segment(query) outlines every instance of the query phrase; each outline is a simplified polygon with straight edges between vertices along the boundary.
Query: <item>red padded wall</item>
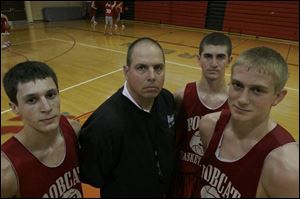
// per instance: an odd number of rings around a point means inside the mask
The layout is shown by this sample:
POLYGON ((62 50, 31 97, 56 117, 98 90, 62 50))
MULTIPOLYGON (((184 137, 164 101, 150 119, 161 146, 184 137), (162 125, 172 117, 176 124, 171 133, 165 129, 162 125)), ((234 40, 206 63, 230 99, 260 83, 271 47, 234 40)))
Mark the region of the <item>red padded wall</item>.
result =
POLYGON ((205 26, 206 13, 207 5, 207 1, 135 1, 135 20, 140 21, 144 21, 158 23, 177 25, 182 26, 204 28, 205 26))
POLYGON ((270 37, 283 39, 294 40, 299 40, 299 1, 227 1, 227 5, 225 14, 224 19, 223 27, 223 31, 234 32, 253 35, 270 37))

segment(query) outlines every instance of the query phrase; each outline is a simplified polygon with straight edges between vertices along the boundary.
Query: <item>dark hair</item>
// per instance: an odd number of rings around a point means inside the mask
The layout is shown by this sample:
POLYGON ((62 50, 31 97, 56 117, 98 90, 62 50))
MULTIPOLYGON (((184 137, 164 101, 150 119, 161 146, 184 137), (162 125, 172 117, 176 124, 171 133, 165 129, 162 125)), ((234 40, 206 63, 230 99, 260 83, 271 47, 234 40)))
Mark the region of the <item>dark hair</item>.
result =
POLYGON ((231 56, 232 50, 232 45, 231 41, 229 37, 222 33, 216 32, 214 32, 207 35, 201 40, 199 48, 199 56, 202 53, 205 45, 217 45, 226 46, 227 48, 227 52, 228 56, 231 56))
POLYGON ((149 42, 148 43, 156 44, 155 45, 160 48, 163 55, 163 60, 165 64, 165 57, 163 49, 159 43, 157 41, 147 37, 143 37, 141 38, 140 38, 136 40, 132 43, 130 45, 127 52, 127 63, 126 61, 127 66, 130 66, 132 62, 132 54, 134 49, 137 44, 145 42, 145 43, 149 42))
POLYGON ((44 79, 48 77, 51 77, 55 83, 58 90, 58 83, 57 78, 55 73, 47 64, 37 61, 27 61, 18 64, 8 70, 8 72, 4 75, 3 80, 3 84, 5 91, 9 98, 13 103, 18 104, 16 97, 17 93, 18 84, 21 83, 26 83, 31 81, 35 81, 37 79, 44 79))

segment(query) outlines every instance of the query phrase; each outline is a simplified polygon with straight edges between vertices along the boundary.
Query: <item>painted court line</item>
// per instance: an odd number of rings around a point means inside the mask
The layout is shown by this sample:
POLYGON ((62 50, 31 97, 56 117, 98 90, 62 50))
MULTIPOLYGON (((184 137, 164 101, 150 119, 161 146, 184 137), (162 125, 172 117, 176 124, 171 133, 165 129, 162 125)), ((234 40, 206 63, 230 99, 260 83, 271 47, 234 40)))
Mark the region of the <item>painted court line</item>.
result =
MULTIPOLYGON (((123 70, 121 67, 120 69, 104 74, 88 80, 82 82, 66 88, 59 91, 62 92, 63 92, 79 86, 93 81, 101 78, 123 70)), ((122 51, 99 47, 82 43, 78 42, 76 42, 76 45, 80 45, 82 46, 94 48, 107 51, 114 52, 122 54, 126 54, 127 53, 122 51)), ((166 64, 167 63, 171 64, 188 68, 200 70, 200 69, 201 68, 188 65, 170 61, 166 60, 166 64)), ((67 43, 72 43, 73 45, 73 41, 68 41, 60 39, 54 38, 49 38, 47 39, 37 40, 34 42, 38 41, 42 41, 50 39, 59 41, 67 43)), ((297 92, 298 92, 298 89, 291 88, 287 87, 284 88, 297 92)), ((10 111, 12 110, 10 109, 6 109, 8 110, 1 111, 1 115, 10 111)), ((16 43, 18 44, 29 43, 31 42, 19 42, 21 43, 16 43)), ((227 76, 229 76, 229 74, 224 74, 227 76)))
MULTIPOLYGON (((93 81, 101 78, 112 74, 120 71, 124 69, 123 68, 119 68, 121 69, 118 69, 114 71, 107 73, 103 75, 101 75, 91 79, 85 81, 74 85, 66 88, 59 91, 60 93, 71 89, 82 85, 93 81)), ((9 110, 5 110, 1 112, 1 115, 7 112, 11 111, 11 109, 7 109, 9 110)))
MULTIPOLYGON (((107 51, 114 52, 122 54, 126 54, 126 52, 117 50, 114 50, 112 49, 99 47, 87 44, 79 43, 81 42, 76 42, 76 44, 78 44, 82 46, 94 48, 103 50, 107 51)), ((200 68, 198 67, 196 67, 184 64, 179 63, 166 60, 166 63, 169 63, 174 65, 181 66, 188 68, 200 70, 200 68)), ((65 40, 54 38, 52 37, 51 39, 64 42, 68 43, 72 43, 73 45, 73 43, 74 42, 65 40)), ((298 89, 291 88, 289 87, 285 87, 286 89, 298 92, 298 89)), ((229 76, 231 75, 226 73, 226 74, 224 75, 229 76)))
POLYGON ((13 43, 14 47, 16 45, 20 45, 28 43, 30 43, 39 42, 49 40, 52 38, 44 38, 46 39, 33 40, 20 42, 18 43, 13 43))
POLYGON ((85 81, 74 85, 61 90, 59 91, 62 92, 63 92, 71 89, 82 85, 93 81, 101 78, 112 74, 120 71, 124 69, 123 68, 119 68, 121 69, 118 69, 114 71, 107 73, 103 75, 101 75, 91 79, 85 81))

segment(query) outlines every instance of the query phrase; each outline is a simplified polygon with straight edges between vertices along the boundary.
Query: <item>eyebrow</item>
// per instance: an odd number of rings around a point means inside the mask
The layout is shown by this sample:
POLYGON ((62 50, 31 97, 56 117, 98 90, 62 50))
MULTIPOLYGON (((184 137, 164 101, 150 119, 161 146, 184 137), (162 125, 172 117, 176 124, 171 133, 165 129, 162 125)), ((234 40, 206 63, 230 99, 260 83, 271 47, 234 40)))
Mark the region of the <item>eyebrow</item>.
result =
POLYGON ((161 63, 157 64, 154 64, 154 66, 165 66, 165 64, 161 63))
MULTIPOLYGON (((268 89, 270 88, 263 85, 253 84, 248 86, 252 88, 254 87, 266 89, 268 89)), ((231 79, 231 82, 234 82, 239 83, 243 85, 246 85, 244 83, 240 81, 235 79, 231 79)))
MULTIPOLYGON (((206 52, 208 53, 202 53, 205 55, 215 55, 215 53, 210 53, 206 52)), ((218 53, 216 54, 217 56, 220 55, 226 56, 226 54, 224 53, 218 53)))
MULTIPOLYGON (((37 93, 30 93, 26 95, 22 98, 25 98, 34 97, 38 95, 37 93)), ((48 90, 44 93, 46 94, 50 92, 57 92, 58 94, 58 90, 55 88, 53 88, 48 90)))

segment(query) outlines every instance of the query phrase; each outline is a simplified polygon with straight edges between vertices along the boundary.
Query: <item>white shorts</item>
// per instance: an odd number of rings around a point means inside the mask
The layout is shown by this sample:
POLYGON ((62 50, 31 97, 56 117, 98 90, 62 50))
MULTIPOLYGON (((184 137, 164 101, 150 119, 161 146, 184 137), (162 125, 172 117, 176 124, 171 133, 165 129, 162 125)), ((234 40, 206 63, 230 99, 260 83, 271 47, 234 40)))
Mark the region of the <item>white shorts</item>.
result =
POLYGON ((106 16, 105 18, 105 22, 106 24, 113 25, 113 20, 112 16, 106 16))

